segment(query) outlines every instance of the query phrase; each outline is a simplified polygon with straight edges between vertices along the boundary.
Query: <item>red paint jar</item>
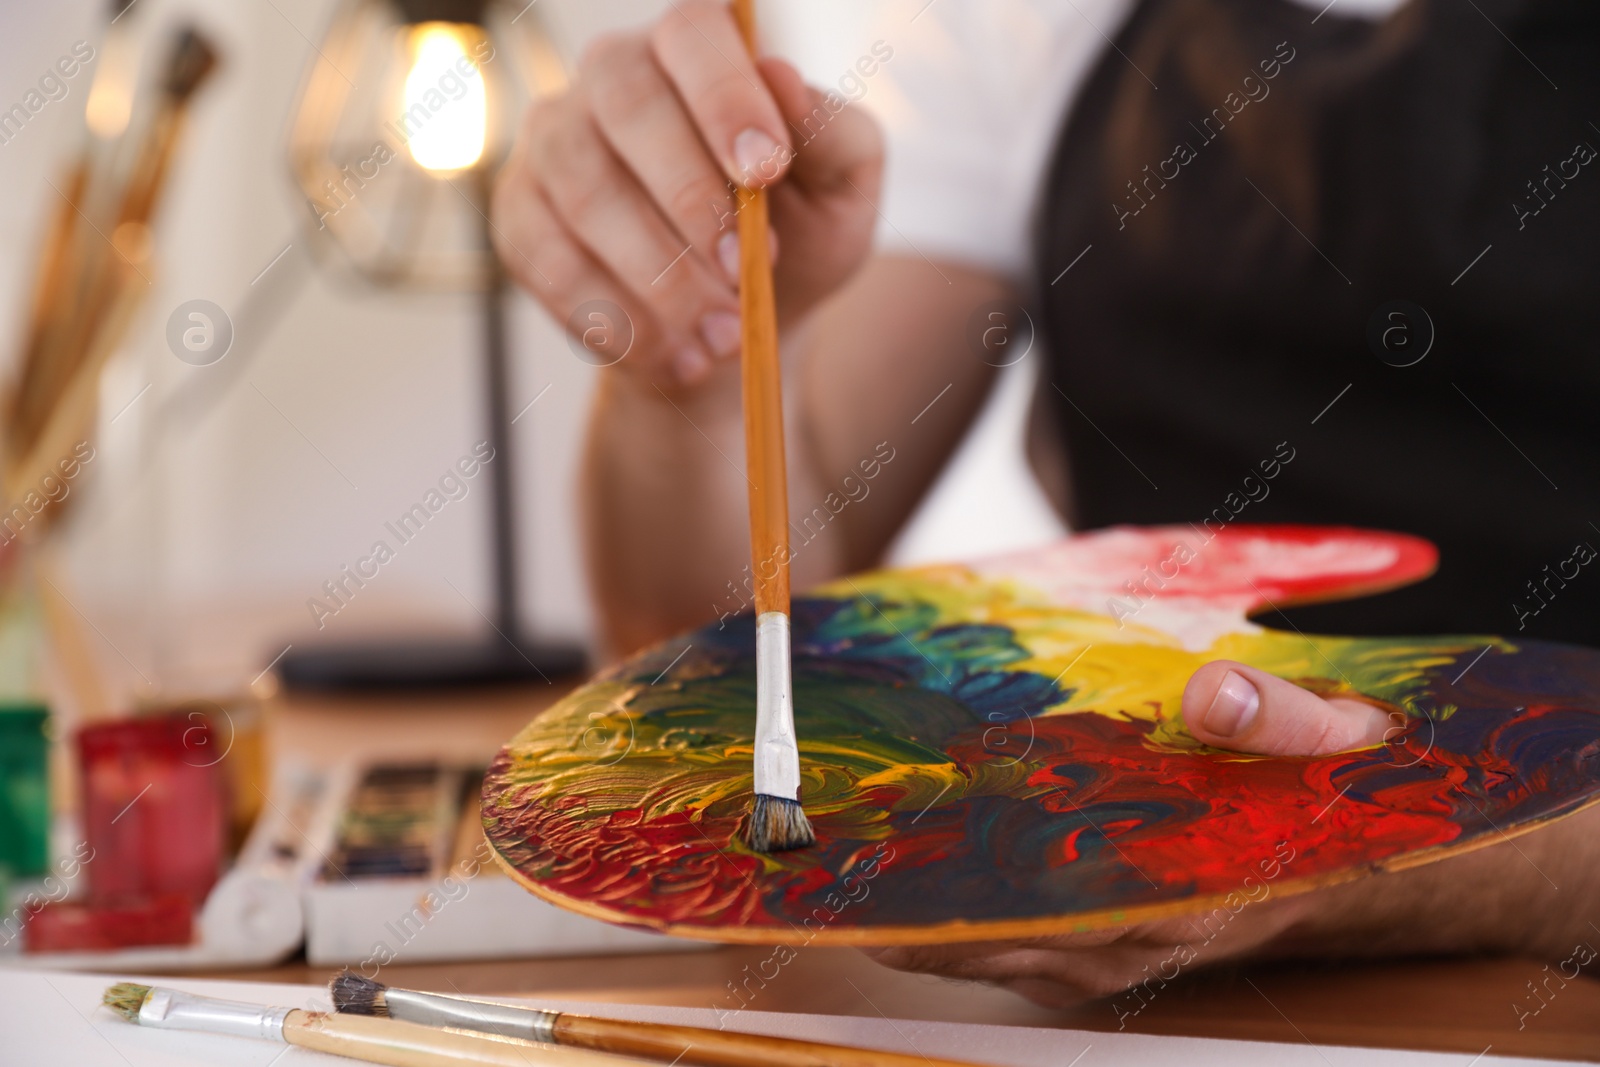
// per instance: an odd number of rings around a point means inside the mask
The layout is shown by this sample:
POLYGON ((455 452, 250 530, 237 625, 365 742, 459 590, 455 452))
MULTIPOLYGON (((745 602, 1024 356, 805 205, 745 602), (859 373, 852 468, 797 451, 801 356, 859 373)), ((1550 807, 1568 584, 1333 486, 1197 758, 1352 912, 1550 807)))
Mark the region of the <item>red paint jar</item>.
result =
POLYGON ((92 902, 103 903, 178 894, 198 908, 222 871, 227 822, 225 780, 215 757, 211 723, 199 712, 181 712, 85 726, 77 733, 84 833, 93 857, 84 864, 92 902))
POLYGON ((31 953, 82 951, 104 951, 155 945, 184 945, 193 940, 193 907, 188 898, 178 893, 150 898, 132 898, 105 905, 78 904, 69 902, 50 903, 37 912, 23 929, 25 949, 31 953))

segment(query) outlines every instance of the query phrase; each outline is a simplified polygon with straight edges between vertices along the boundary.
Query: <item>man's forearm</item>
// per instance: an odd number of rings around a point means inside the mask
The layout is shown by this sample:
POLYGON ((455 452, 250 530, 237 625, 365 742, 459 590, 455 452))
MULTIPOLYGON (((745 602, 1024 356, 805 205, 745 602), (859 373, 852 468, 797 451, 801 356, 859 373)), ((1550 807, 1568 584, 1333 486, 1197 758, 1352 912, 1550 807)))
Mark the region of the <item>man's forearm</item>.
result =
MULTIPOLYGON (((786 432, 793 589, 798 590, 878 560, 961 439, 988 392, 994 368, 970 348, 965 335, 973 311, 1010 293, 1003 280, 972 268, 885 255, 869 263, 846 289, 784 335, 785 352, 795 371, 786 382, 786 432)), ((582 505, 589 574, 610 652, 617 655, 744 608, 750 596, 747 490, 737 362, 732 360, 695 387, 667 393, 620 366, 603 373, 587 438, 582 505)))
POLYGON ((1600 932, 1592 923, 1600 922, 1600 808, 1600 804, 1514 839, 1505 839, 1468 853, 1412 869, 1363 879, 1307 897, 1307 916, 1277 948, 1294 955, 1373 956, 1474 951, 1523 955, 1541 959, 1563 959, 1581 942, 1600 948, 1600 932))
MULTIPOLYGON (((750 572, 743 432, 737 364, 720 366, 712 379, 695 389, 669 394, 649 383, 616 375, 604 377, 598 389, 586 444, 582 502, 588 569, 610 653, 619 655, 743 608, 748 601, 750 572)), ((829 544, 819 543, 793 562, 796 587, 836 570, 829 544)), ((790 496, 807 499, 812 479, 802 452, 792 448, 789 460, 790 496)))

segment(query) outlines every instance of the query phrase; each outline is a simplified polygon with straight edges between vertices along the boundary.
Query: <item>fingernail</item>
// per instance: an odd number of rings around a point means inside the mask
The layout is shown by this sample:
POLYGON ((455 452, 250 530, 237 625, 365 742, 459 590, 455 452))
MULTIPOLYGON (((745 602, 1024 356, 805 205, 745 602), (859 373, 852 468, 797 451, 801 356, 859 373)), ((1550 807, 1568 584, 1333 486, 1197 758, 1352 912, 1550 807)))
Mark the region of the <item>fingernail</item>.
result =
POLYGON ((740 277, 740 244, 737 231, 730 231, 719 239, 717 248, 719 261, 730 279, 737 284, 740 277))
POLYGON ((704 353, 697 347, 689 347, 680 351, 674 360, 674 370, 683 385, 695 385, 708 374, 711 368, 711 363, 704 353))
POLYGON ((751 128, 740 133, 734 141, 733 148, 735 162, 745 176, 769 180, 777 175, 779 145, 773 138, 759 129, 751 128))
POLYGON ((713 311, 705 315, 701 321, 700 333, 715 356, 726 357, 737 352, 741 346, 742 330, 739 316, 728 311, 713 311))
POLYGON ((1212 702, 1201 717, 1201 724, 1207 730, 1220 737, 1233 737, 1247 730, 1259 713, 1260 699, 1258 691, 1246 678, 1230 670, 1225 676, 1212 702))

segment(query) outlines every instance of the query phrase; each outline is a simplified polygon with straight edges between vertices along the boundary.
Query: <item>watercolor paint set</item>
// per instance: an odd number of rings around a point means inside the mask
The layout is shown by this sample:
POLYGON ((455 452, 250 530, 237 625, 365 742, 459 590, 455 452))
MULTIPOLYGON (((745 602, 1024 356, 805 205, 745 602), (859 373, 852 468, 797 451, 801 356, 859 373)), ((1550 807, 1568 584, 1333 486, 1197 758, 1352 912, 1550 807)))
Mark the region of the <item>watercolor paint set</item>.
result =
POLYGON ((500 870, 483 835, 477 806, 484 770, 429 762, 345 767, 332 777, 308 838, 321 858, 303 890, 306 958, 314 965, 345 965, 369 971, 402 957, 408 962, 673 950, 699 947, 695 943, 622 929, 566 912, 529 896, 500 870))
MULTIPOLYGON (((145 793, 120 816, 116 804, 130 761, 147 771, 150 746, 162 757, 161 736, 92 738, 105 816, 92 838, 101 850, 153 848, 153 861, 123 864, 119 876, 146 870, 151 878, 114 897, 99 898, 83 890, 24 917, 18 936, 1 948, 8 966, 65 970, 137 970, 151 973, 207 967, 269 966, 303 952, 311 964, 375 968, 403 956, 409 962, 663 951, 700 947, 696 943, 623 929, 578 916, 531 897, 501 872, 482 833, 477 807, 483 769, 437 763, 347 763, 331 769, 281 766, 257 818, 230 865, 224 861, 216 812, 206 806, 205 841, 167 842, 159 830, 166 798, 145 793), (214 872, 202 880, 192 854, 205 845, 214 872), (174 866, 163 858, 173 850, 185 862, 174 866)), ((204 782, 196 769, 177 758, 174 780, 204 782)), ((86 849, 78 864, 87 881, 101 857, 86 849)))

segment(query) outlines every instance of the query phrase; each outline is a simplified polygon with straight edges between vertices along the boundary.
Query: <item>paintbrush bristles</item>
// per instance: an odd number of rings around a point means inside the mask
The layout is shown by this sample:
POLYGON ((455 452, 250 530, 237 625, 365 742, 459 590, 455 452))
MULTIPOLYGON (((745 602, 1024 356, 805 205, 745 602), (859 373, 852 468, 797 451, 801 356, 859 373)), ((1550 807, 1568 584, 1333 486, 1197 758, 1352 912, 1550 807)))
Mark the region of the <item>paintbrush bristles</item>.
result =
POLYGON ((746 827, 745 839, 750 848, 760 852, 773 852, 807 847, 815 843, 815 835, 799 801, 757 794, 746 827))
POLYGON ((129 1022, 137 1022, 142 1007, 151 987, 135 983, 125 982, 114 984, 105 990, 102 1000, 104 1005, 116 1012, 129 1022))
POLYGON ((368 979, 347 968, 330 981, 330 993, 336 1011, 343 1013, 382 1017, 390 1017, 386 996, 387 986, 374 980, 368 979))

